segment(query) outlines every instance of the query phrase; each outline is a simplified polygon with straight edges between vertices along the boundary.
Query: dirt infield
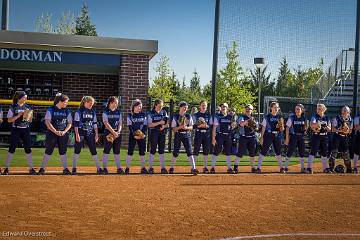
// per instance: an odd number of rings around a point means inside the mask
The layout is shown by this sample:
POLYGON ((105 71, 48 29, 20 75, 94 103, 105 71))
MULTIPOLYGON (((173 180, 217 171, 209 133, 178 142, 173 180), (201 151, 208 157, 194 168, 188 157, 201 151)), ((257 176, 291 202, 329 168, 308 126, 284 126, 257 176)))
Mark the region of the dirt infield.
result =
MULTIPOLYGON (((326 175, 322 174, 306 175, 294 174, 282 175, 274 173, 260 175, 248 174, 228 175, 222 174, 193 176, 186 174, 144 176, 137 174, 126 176, 111 175, 101 176, 86 174, 78 176, 60 176, 56 175, 42 176, 0 176, 1 193, 0 198, 0 232, 4 239, 17 239, 5 237, 4 233, 8 234, 19 231, 42 232, 52 232, 46 239, 218 239, 265 234, 313 233, 320 234, 360 233, 360 175, 326 175)), ((360 236, 288 236, 276 238, 280 239, 360 239, 360 236)), ((188 172, 189 168, 179 167, 175 170, 188 172)), ((94 168, 82 168, 83 171, 94 171, 94 168)), ((255 239, 275 239, 268 236, 255 239)), ((264 169, 272 172, 273 167, 264 169)))

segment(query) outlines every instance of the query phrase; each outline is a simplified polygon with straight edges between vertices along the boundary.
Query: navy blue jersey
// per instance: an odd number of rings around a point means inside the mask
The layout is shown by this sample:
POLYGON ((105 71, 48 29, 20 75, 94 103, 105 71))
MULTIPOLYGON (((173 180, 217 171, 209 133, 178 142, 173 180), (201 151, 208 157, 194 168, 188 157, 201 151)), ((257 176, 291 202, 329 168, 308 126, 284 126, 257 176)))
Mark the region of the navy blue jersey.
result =
MULTIPOLYGON (((354 125, 355 127, 360 124, 360 114, 358 114, 354 119, 354 125)), ((360 131, 358 130, 355 132, 360 133, 360 131)))
POLYGON ((49 120, 54 128, 58 131, 64 131, 68 124, 71 124, 72 122, 71 110, 69 109, 59 109, 58 107, 54 106, 47 108, 47 110, 45 116, 45 120, 49 120))
MULTIPOLYGON (((111 109, 107 108, 106 107, 102 115, 102 119, 104 123, 107 122, 111 127, 113 129, 116 131, 118 130, 119 126, 123 125, 122 124, 122 114, 120 110, 119 109, 115 109, 113 112, 111 109)), ((108 129, 106 128, 105 127, 104 134, 104 135, 108 135, 110 133, 108 129)))
POLYGON ((227 134, 231 133, 231 124, 233 120, 233 116, 228 114, 226 115, 224 115, 221 113, 215 117, 214 121, 214 125, 218 127, 217 128, 216 131, 219 133, 227 133, 227 134))
POLYGON ((89 134, 93 133, 94 128, 97 128, 97 124, 96 111, 93 109, 89 109, 82 107, 81 107, 75 112, 74 121, 74 127, 77 127, 82 130, 86 132, 89 134))
MULTIPOLYGON (((31 108, 29 105, 25 104, 22 106, 17 105, 19 104, 12 104, 10 107, 9 112, 8 110, 7 118, 15 117, 19 113, 23 112, 26 110, 31 110, 31 108)), ((12 126, 15 127, 25 128, 29 127, 30 123, 28 121, 24 121, 23 118, 23 116, 21 116, 14 122, 13 122, 12 126)))
MULTIPOLYGON (((150 123, 154 123, 162 121, 164 121, 166 124, 169 118, 167 112, 165 110, 161 110, 159 113, 157 112, 153 109, 148 115, 148 126, 150 123)), ((161 125, 157 125, 154 129, 160 129, 161 127, 161 125)))
MULTIPOLYGON (((179 124, 180 114, 178 113, 174 115, 172 122, 171 127, 178 127, 181 125, 179 124)), ((193 120, 190 114, 187 113, 184 115, 186 119, 185 124, 185 126, 190 127, 188 126, 193 126, 193 120)), ((179 132, 185 132, 188 130, 180 129, 179 132)))
POLYGON ((324 117, 321 117, 317 114, 316 114, 312 116, 311 121, 313 123, 319 123, 321 126, 320 133, 327 133, 326 127, 329 125, 330 125, 330 119, 325 115, 322 116, 324 117))
POLYGON ((212 124, 212 119, 211 114, 207 112, 203 113, 199 112, 196 112, 193 116, 194 128, 197 128, 197 124, 196 123, 198 119, 202 117, 205 121, 208 126, 212 125, 213 123, 212 124))
POLYGON ((335 128, 339 129, 344 126, 345 123, 350 127, 348 128, 352 129, 353 123, 353 121, 351 117, 350 116, 347 118, 346 119, 344 118, 340 115, 337 116, 333 119, 332 124, 335 128))
POLYGON ((302 134, 305 132, 306 128, 306 117, 303 115, 299 117, 296 116, 296 114, 291 114, 293 115, 290 115, 288 120, 286 124, 289 128, 289 133, 292 134, 302 134))
POLYGON ((241 127, 240 124, 242 122, 250 119, 251 115, 250 117, 245 114, 241 115, 240 115, 237 121, 239 125, 239 134, 242 136, 255 136, 255 130, 250 128, 247 126, 245 126, 241 127))
POLYGON ((273 115, 270 113, 264 117, 262 125, 265 127, 265 131, 268 132, 272 132, 279 131, 279 128, 278 130, 277 125, 282 117, 280 114, 274 115, 273 115))
POLYGON ((145 134, 146 134, 147 126, 147 117, 145 113, 141 112, 139 113, 130 113, 127 118, 127 126, 128 126, 130 131, 130 135, 133 135, 136 130, 140 130, 145 134))

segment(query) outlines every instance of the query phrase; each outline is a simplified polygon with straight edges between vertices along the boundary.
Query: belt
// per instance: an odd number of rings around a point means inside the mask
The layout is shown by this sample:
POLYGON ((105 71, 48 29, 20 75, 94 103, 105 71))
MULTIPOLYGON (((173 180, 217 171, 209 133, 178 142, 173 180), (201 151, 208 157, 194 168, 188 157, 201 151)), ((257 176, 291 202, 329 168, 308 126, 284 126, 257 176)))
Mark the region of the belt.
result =
POLYGON ((335 133, 339 136, 342 137, 346 137, 347 135, 342 134, 338 133, 335 133))
POLYGON ((180 131, 182 132, 178 131, 178 133, 183 134, 187 134, 191 132, 185 131, 180 131))
POLYGON ((197 132, 206 133, 210 131, 206 129, 196 129, 197 132))
POLYGON ((225 135, 229 135, 231 133, 219 132, 221 134, 225 135))
POLYGON ((268 133, 278 134, 280 132, 276 131, 268 131, 268 133))
POLYGON ((315 133, 315 135, 317 135, 324 136, 328 134, 326 133, 315 133))
POLYGON ((255 137, 255 135, 241 135, 242 137, 251 138, 255 137))
POLYGON ((291 135, 302 136, 304 136, 304 133, 291 133, 291 135))
POLYGON ((24 129, 28 128, 28 126, 13 126, 16 128, 24 129))

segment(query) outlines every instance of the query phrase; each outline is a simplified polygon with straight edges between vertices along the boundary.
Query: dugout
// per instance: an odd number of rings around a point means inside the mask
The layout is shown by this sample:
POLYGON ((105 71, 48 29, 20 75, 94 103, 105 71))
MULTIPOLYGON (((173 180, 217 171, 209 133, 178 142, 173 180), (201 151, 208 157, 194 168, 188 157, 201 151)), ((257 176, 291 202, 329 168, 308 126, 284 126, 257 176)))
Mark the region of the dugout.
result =
MULTIPOLYGON (((158 40, 147 40, 69 35, 64 35, 44 33, 8 31, 0 31, 0 98, 5 118, 9 107, 5 100, 11 98, 15 90, 22 90, 26 91, 30 100, 42 100, 37 104, 31 104, 34 108, 34 123, 31 129, 34 135, 42 131, 40 123, 47 107, 41 101, 52 100, 55 94, 59 91, 69 96, 71 101, 80 101, 83 95, 92 95, 98 103, 95 105, 100 121, 104 103, 110 95, 120 96, 121 108, 126 118, 132 99, 139 98, 146 102, 149 83, 149 62, 158 51, 158 40)), ((6 136, 9 132, 9 127, 6 123, 0 128, 0 144, 7 143, 6 136)), ((127 137, 123 136, 123 140, 127 141, 127 137)), ((124 134, 126 135, 126 127, 124 134)))

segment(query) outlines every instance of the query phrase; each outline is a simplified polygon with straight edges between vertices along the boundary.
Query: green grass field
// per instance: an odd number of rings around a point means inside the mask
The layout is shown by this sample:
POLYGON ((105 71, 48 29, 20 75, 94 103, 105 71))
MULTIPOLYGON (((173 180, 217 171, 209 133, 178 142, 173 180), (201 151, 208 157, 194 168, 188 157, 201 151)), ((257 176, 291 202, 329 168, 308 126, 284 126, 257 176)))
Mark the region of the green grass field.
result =
MULTIPOLYGON (((15 153, 11 166, 19 167, 23 167, 27 166, 24 150, 20 148, 18 148, 15 153)), ((86 148, 84 148, 81 153, 78 163, 79 166, 94 166, 94 163, 91 157, 89 150, 86 148)), ((33 157, 35 166, 39 166, 41 162, 44 152, 44 148, 33 148, 33 157)), ((57 150, 56 148, 51 159, 49 162, 48 166, 60 166, 61 164, 57 150)), ((176 165, 179 166, 188 166, 189 164, 185 153, 181 153, 177 160, 176 165)), ((274 156, 267 156, 263 162, 263 166, 276 166, 277 162, 274 156)), ((4 167, 4 164, 7 152, 7 148, 0 148, 0 166, 4 167)), ((140 166, 140 161, 139 156, 136 151, 133 157, 132 166, 140 166)), ((226 165, 225 156, 218 156, 217 166, 222 166, 226 165)), ((244 156, 240 163, 241 166, 249 166, 249 156, 244 156)), ((121 162, 123 166, 126 158, 126 149, 121 149, 121 162)), ((71 165, 71 160, 73 153, 73 149, 69 148, 67 155, 69 164, 71 165)), ((170 153, 166 153, 165 156, 167 166, 170 165, 172 154, 170 153)), ((297 157, 293 157, 288 165, 293 165, 299 163, 297 157)), ((110 154, 109 159, 109 166, 114 166, 113 156, 114 155, 110 154)), ((197 164, 201 166, 203 163, 203 158, 201 154, 197 160, 197 164)), ((154 165, 157 166, 159 165, 158 154, 155 157, 154 165)), ((98 147, 98 152, 100 161, 102 157, 102 149, 98 147)), ((147 152, 146 157, 146 162, 149 155, 147 152)), ((209 165, 211 161, 211 157, 209 155, 209 165)), ((232 162, 235 158, 235 156, 232 156, 232 162)))

